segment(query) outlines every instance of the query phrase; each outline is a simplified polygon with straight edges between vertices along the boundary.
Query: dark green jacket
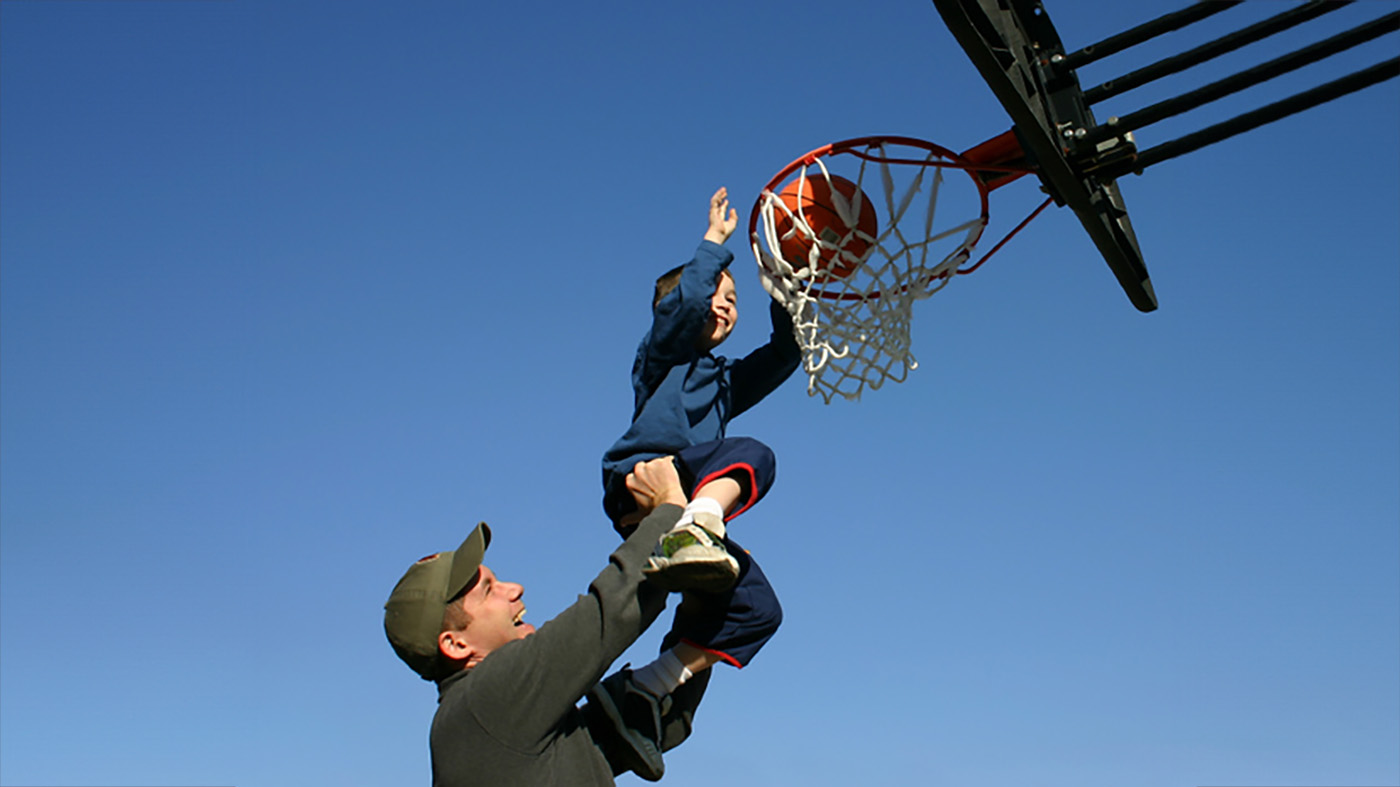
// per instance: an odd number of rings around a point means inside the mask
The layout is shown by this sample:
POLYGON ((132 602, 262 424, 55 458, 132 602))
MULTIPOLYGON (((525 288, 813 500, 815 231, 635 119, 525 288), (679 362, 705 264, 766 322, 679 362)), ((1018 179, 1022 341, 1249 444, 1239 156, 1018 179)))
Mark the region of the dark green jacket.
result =
MULTIPOLYGON (((614 766, 590 732, 585 714, 576 707, 591 687, 600 681, 613 662, 641 635, 665 607, 666 595, 643 580, 642 568, 658 538, 678 520, 682 509, 668 504, 655 510, 612 555, 608 566, 591 582, 588 594, 529 636, 499 648, 472 669, 454 675, 439 683, 439 704, 430 733, 434 785, 438 787, 584 785, 613 785, 614 766)), ((694 711, 709 679, 707 670, 677 690, 667 716, 663 749, 673 748, 688 736, 694 711)))

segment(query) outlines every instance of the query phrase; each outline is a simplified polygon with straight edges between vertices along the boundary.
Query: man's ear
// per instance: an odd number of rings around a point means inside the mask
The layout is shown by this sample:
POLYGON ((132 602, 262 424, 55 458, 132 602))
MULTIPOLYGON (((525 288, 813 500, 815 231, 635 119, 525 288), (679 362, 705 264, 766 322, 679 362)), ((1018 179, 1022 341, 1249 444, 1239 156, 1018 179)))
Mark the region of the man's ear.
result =
POLYGON ((465 631, 444 631, 439 634, 438 643, 439 650, 447 659, 460 662, 469 660, 474 654, 474 650, 465 637, 465 631))

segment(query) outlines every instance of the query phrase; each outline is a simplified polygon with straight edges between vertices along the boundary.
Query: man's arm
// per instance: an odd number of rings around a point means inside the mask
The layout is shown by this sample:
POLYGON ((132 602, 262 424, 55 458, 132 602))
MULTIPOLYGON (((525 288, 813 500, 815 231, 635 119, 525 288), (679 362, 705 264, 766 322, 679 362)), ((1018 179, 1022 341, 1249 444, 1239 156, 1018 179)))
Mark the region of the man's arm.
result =
POLYGON ((653 509, 628 539, 610 556, 609 565, 591 582, 588 593, 533 634, 494 651, 465 678, 470 681, 469 710, 484 729, 506 745, 528 751, 540 746, 555 730, 558 723, 602 677, 611 664, 646 630, 665 607, 666 594, 645 581, 642 569, 661 535, 678 521, 685 498, 670 457, 639 465, 643 479, 636 484, 653 509))

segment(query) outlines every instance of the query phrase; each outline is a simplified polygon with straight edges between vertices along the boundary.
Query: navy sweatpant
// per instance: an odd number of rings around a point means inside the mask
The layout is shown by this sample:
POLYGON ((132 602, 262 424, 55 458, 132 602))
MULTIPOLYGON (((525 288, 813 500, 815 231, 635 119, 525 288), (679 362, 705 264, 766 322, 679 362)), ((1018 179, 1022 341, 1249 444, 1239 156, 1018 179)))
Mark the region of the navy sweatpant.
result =
MULTIPOLYGON (((716 654, 729 663, 740 668, 747 665, 776 632, 782 620, 782 611, 776 595, 757 562, 736 542, 726 536, 725 545, 740 564, 740 574, 734 587, 724 594, 687 593, 675 619, 671 637, 716 654)), ((722 439, 684 448, 676 454, 676 462, 683 485, 691 498, 697 490, 716 478, 729 477, 739 482, 742 496, 726 520, 732 520, 762 499, 771 488, 776 476, 776 462, 773 451, 753 438, 737 437, 722 439)), ((603 506, 614 524, 635 508, 635 502, 625 487, 625 475, 615 474, 607 483, 603 506)))
POLYGON ((718 655, 724 661, 738 668, 746 666, 776 632, 782 621, 782 611, 776 595, 758 564, 749 553, 727 536, 725 546, 740 564, 740 572, 737 582, 728 592, 721 594, 687 593, 676 615, 672 633, 686 643, 718 655))

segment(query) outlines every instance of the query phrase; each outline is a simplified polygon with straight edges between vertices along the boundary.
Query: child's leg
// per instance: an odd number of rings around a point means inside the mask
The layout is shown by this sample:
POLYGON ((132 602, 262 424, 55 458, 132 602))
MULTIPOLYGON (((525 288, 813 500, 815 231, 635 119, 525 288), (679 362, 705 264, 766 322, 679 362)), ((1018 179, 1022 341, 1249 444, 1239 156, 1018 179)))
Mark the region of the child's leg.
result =
POLYGON ((776 632, 782 622, 782 611, 776 595, 756 561, 734 541, 726 539, 732 552, 740 556, 742 571, 733 591, 723 594, 688 593, 677 612, 671 633, 667 639, 677 643, 661 653, 657 660, 635 671, 634 680, 658 698, 669 694, 692 677, 722 661, 740 668, 747 665, 776 632))
POLYGON ((672 748, 688 737, 694 712, 708 683, 710 667, 724 659, 723 655, 679 640, 683 619, 703 614, 689 595, 676 615, 672 630, 663 641, 663 651, 655 661, 635 671, 624 668, 590 690, 584 716, 590 730, 616 775, 629 769, 648 781, 656 781, 664 775, 665 767, 661 752, 672 748))
POLYGON ((733 437, 688 447, 677 453, 677 462, 684 480, 690 480, 691 498, 708 498, 719 502, 725 521, 735 518, 762 499, 772 487, 776 477, 776 459, 771 449, 760 441, 747 437, 733 437))
POLYGON ((682 642, 668 650, 664 650, 653 662, 633 671, 632 677, 636 683, 657 698, 668 696, 695 675, 703 672, 722 660, 721 655, 687 642, 682 642))
MULTIPOLYGON (((747 501, 746 486, 740 479, 743 475, 752 475, 750 470, 731 470, 732 476, 718 476, 710 478, 697 488, 692 489, 691 499, 709 499, 716 503, 722 519, 728 519, 741 501, 747 501)), ((605 512, 621 535, 625 536, 643 517, 643 512, 636 509, 635 502, 621 481, 605 484, 603 505, 605 512)), ((679 466, 684 469, 684 461, 679 466)))
POLYGON ((710 655, 710 665, 720 660, 739 668, 746 666, 776 633, 782 622, 782 609, 776 594, 757 561, 735 541, 725 538, 726 545, 741 565, 741 572, 733 589, 725 594, 689 594, 677 614, 673 630, 682 645, 689 645, 710 655))
POLYGON ((677 453, 676 460, 684 484, 690 491, 690 501, 674 527, 661 540, 645 571, 658 586, 671 590, 699 590, 721 594, 731 589, 740 573, 740 564, 725 548, 726 522, 758 502, 771 487, 776 475, 776 461, 770 448, 751 437, 725 439, 688 447, 677 453))
POLYGON ((723 513, 723 517, 727 519, 743 496, 743 489, 739 480, 729 476, 722 476, 712 480, 695 490, 692 496, 692 502, 696 499, 709 499, 714 501, 723 513))
POLYGON ((733 589, 721 594, 687 594, 673 631, 680 632, 681 642, 650 665, 640 669, 641 679, 658 696, 667 695, 691 676, 725 660, 742 668, 765 645, 781 623, 781 608, 761 569, 738 544, 727 538, 724 522, 752 506, 770 490, 776 475, 776 461, 770 448, 755 439, 740 437, 685 448, 677 457, 683 477, 693 483, 692 499, 677 527, 693 522, 723 540, 725 549, 720 550, 738 573, 733 589), (704 610, 698 614, 686 615, 686 610, 704 610))
POLYGON ((686 642, 682 642, 672 649, 678 659, 692 675, 697 674, 711 667, 722 660, 720 655, 712 651, 704 650, 692 644, 686 642))
POLYGON ((659 659, 635 671, 621 670, 590 691, 586 717, 589 711, 606 719, 598 734, 622 741, 622 766, 653 782, 665 773, 661 752, 676 745, 689 734, 691 718, 708 681, 710 667, 722 660, 742 669, 775 634, 783 618, 777 597, 755 560, 735 542, 725 538, 729 553, 738 556, 740 571, 737 582, 727 593, 686 592, 676 612, 671 630, 664 639, 659 659))
POLYGON ((691 498, 674 529, 680 529, 693 522, 718 538, 723 538, 726 533, 725 523, 733 511, 744 497, 743 486, 738 479, 728 476, 721 476, 713 479, 693 491, 691 498))

